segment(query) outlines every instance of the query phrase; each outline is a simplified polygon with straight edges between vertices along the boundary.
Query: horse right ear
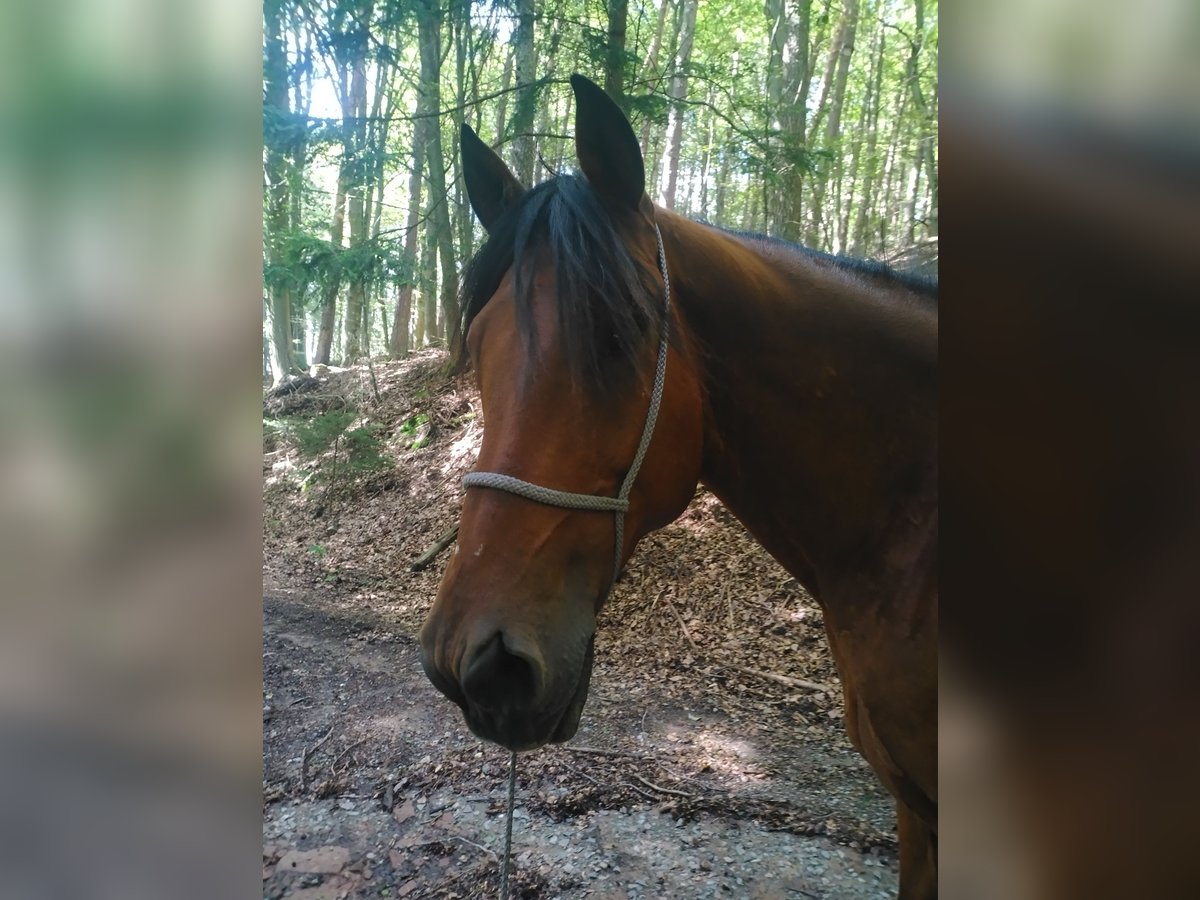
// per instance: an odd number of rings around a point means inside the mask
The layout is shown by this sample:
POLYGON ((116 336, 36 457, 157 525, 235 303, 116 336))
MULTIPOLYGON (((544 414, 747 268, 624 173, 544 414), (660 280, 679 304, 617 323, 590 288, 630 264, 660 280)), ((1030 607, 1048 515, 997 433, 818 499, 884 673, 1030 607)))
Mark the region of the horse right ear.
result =
POLYGON ((490 232, 493 225, 503 212, 517 201, 524 193, 524 188, 505 164, 478 136, 467 123, 461 125, 461 149, 464 179, 471 206, 484 228, 490 232))
POLYGON ((576 150, 581 169, 591 184, 601 195, 619 206, 637 208, 645 192, 645 176, 644 163, 639 143, 628 120, 620 108, 598 85, 579 74, 573 74, 570 80, 576 99, 576 150))

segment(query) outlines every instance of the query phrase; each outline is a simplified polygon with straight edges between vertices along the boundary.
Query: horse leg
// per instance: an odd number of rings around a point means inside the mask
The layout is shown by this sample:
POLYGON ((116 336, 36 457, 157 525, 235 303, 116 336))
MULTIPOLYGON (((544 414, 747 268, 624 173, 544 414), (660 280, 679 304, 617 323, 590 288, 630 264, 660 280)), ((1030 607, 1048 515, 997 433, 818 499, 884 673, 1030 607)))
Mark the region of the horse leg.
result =
POLYGON ((929 900, 937 897, 937 837, 926 822, 903 802, 897 801, 897 822, 900 853, 900 871, 898 900, 929 900))

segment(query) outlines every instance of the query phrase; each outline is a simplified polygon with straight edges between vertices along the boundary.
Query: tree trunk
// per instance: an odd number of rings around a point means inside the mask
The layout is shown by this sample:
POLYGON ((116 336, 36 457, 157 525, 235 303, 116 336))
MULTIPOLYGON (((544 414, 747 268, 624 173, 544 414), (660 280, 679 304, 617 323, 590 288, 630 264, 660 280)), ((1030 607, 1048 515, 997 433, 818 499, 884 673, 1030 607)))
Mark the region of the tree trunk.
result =
POLYGON ((420 320, 423 324, 424 342, 425 346, 436 346, 440 341, 438 321, 437 288, 437 245, 432 228, 426 228, 424 232, 422 294, 422 316, 420 320))
MULTIPOLYGON (((573 106, 574 96, 571 92, 567 95, 563 110, 563 115, 559 126, 561 134, 569 134, 574 113, 573 106)), ((558 148, 555 158, 555 170, 561 173, 566 162, 566 157, 569 147, 567 141, 560 141, 556 143, 558 148)))
MULTIPOLYGON (((308 118, 310 113, 313 75, 311 64, 294 66, 291 77, 292 107, 297 128, 290 155, 290 229, 293 234, 300 234, 303 230, 303 177, 307 154, 308 118)), ((309 286, 306 282, 293 296, 292 313, 292 343, 293 365, 300 370, 307 370, 307 318, 305 302, 309 286)), ((293 8, 290 25, 298 52, 301 45, 300 25, 302 20, 293 8)), ((306 52, 311 60, 311 35, 308 35, 309 46, 306 52)))
MULTIPOLYGON (((541 76, 548 81, 553 80, 556 73, 558 57, 558 48, 561 42, 564 30, 562 24, 564 20, 565 0, 558 0, 547 18, 550 23, 548 41, 543 38, 543 46, 541 76)), ((550 176, 547 165, 543 164, 545 137, 550 131, 551 126, 552 106, 548 101, 539 104, 540 113, 536 128, 537 135, 533 142, 534 163, 528 187, 544 181, 550 176)))
POLYGON ((687 79, 686 70, 689 63, 694 37, 698 0, 684 0, 675 65, 675 69, 671 82, 670 92, 672 103, 670 115, 668 144, 664 154, 664 163, 667 178, 663 203, 666 208, 673 210, 675 206, 683 123, 686 112, 684 105, 687 95, 687 79))
MULTIPOLYGON (((366 25, 369 20, 372 3, 368 0, 361 20, 357 20, 352 24, 354 38, 349 93, 342 110, 346 120, 345 133, 348 139, 344 144, 343 153, 348 159, 352 175, 348 191, 349 244, 351 252, 361 251, 368 241, 368 227, 365 192, 370 190, 366 128, 367 100, 367 62, 368 36, 366 25)), ((345 365, 352 365, 361 353, 363 312, 366 302, 366 277, 361 257, 356 253, 356 262, 347 281, 347 295, 345 317, 345 365)))
MULTIPOLYGON (((933 121, 920 83, 918 63, 924 44, 925 33, 924 18, 924 0, 915 0, 915 14, 916 32, 906 66, 906 76, 919 122, 924 126, 933 121)), ((934 154, 935 139, 931 128, 926 127, 920 137, 918 147, 920 158, 924 165, 930 196, 930 211, 926 225, 930 235, 938 235, 938 176, 934 154)))
POLYGON ((290 227, 290 200, 286 153, 287 134, 291 131, 286 49, 282 35, 282 7, 278 0, 269 0, 265 5, 264 116, 267 121, 265 176, 267 193, 266 238, 268 263, 277 271, 269 286, 269 298, 271 325, 271 364, 274 384, 280 384, 293 370, 291 289, 282 271, 287 263, 284 248, 290 227))
MULTIPOLYGON (((324 288, 321 306, 321 314, 316 351, 314 359, 315 363, 329 365, 331 357, 341 279, 339 273, 331 273, 324 288)), ((337 251, 341 250, 343 242, 346 201, 346 180, 348 176, 344 162, 340 167, 330 228, 330 242, 337 251)))
POLYGON ((811 0, 800 0, 793 16, 784 0, 767 0, 764 8, 770 23, 770 61, 768 67, 767 92, 768 107, 781 144, 772 159, 778 159, 779 189, 777 200, 770 212, 767 227, 786 240, 799 241, 802 235, 803 205, 804 156, 807 152, 807 96, 811 78, 810 45, 811 0))
POLYGON ((878 184, 878 170, 877 141, 879 114, 882 103, 882 87, 886 40, 886 31, 880 28, 873 72, 873 82, 869 99, 869 116, 866 127, 866 142, 862 193, 859 200, 852 233, 849 239, 850 252, 860 255, 867 253, 866 237, 869 222, 873 212, 874 199, 878 184))
POLYGON ((878 254, 885 257, 890 255, 888 242, 892 216, 895 207, 893 185, 895 174, 900 165, 898 158, 899 145, 909 97, 909 93, 901 86, 897 91, 893 124, 887 147, 883 186, 880 198, 880 210, 878 240, 878 254))
MULTIPOLYGON (((645 82, 649 76, 657 71, 658 61, 668 9, 671 4, 666 0, 660 0, 657 22, 654 37, 639 75, 639 80, 645 82)), ((647 115, 643 117, 642 129, 640 137, 640 143, 644 159, 651 159, 650 137, 652 125, 651 117, 647 115)), ((654 180, 647 184, 657 184, 654 180)))
POLYGON ((534 41, 535 0, 516 0, 515 5, 518 21, 514 34, 516 83, 518 87, 511 128, 514 137, 513 146, 514 173, 522 185, 531 184, 534 166, 534 138, 531 133, 536 113, 537 92, 535 81, 536 59, 534 41))
MULTIPOLYGON (((452 8, 452 23, 456 55, 455 107, 462 108, 467 107, 469 45, 471 0, 460 0, 452 8)), ((456 227, 455 239, 459 258, 468 260, 472 254, 473 218, 465 192, 461 169, 461 155, 456 148, 450 154, 455 213, 453 220, 456 227)))
MULTIPOLYGON (((708 220, 710 171, 715 130, 716 116, 710 113, 706 118, 705 139, 700 170, 700 199, 699 204, 701 219, 708 220)), ((713 105, 715 98, 714 89, 710 86, 708 94, 708 102, 713 105)))
MULTIPOLYGON (((427 227, 428 236, 441 260, 441 292, 444 323, 452 315, 456 305, 456 271, 453 232, 450 225, 449 210, 450 201, 446 184, 440 117, 429 115, 422 120, 426 128, 425 144, 429 191, 430 211, 427 227)), ((421 90, 424 94, 428 111, 440 110, 440 78, 442 13, 438 3, 426 0, 421 4, 418 22, 418 33, 421 63, 421 90)), ((442 335, 436 325, 437 315, 435 305, 431 316, 429 308, 426 313, 426 333, 436 342, 442 335)), ((431 298, 434 289, 431 284, 431 298)))
MULTIPOLYGON (((399 295, 392 330, 390 350, 394 359, 408 354, 413 287, 416 277, 419 233, 418 226, 421 212, 422 176, 424 161, 424 128, 420 119, 414 122, 412 167, 409 180, 409 198, 404 247, 405 255, 413 270, 399 287, 399 295)), ((418 111, 421 107, 421 101, 418 97, 418 111)), ((424 336, 419 334, 418 341, 424 336)))
POLYGON ((726 136, 720 151, 721 162, 716 181, 716 193, 714 217, 714 224, 724 227, 726 222, 726 207, 732 157, 730 149, 732 141, 731 128, 726 130, 726 136))
POLYGON ((626 50, 628 0, 608 0, 607 6, 608 18, 607 48, 604 87, 609 96, 625 110, 624 85, 624 66, 626 50))
POLYGON ((497 101, 496 130, 496 142, 502 142, 505 136, 506 114, 510 93, 514 56, 514 52, 510 52, 505 55, 505 60, 501 84, 501 91, 497 101))
POLYGON ((922 155, 917 155, 914 162, 909 193, 909 199, 907 217, 907 245, 912 246, 915 241, 915 233, 917 222, 917 210, 921 184, 922 165, 923 159, 922 155))
POLYGON ((824 232, 824 203, 829 182, 836 178, 841 165, 840 137, 842 108, 844 103, 849 67, 854 48, 860 0, 846 0, 836 36, 831 46, 826 76, 829 80, 824 93, 829 96, 822 147, 833 155, 825 165, 823 175, 815 180, 811 194, 811 211, 809 231, 809 244, 815 247, 828 246, 829 242, 824 232))

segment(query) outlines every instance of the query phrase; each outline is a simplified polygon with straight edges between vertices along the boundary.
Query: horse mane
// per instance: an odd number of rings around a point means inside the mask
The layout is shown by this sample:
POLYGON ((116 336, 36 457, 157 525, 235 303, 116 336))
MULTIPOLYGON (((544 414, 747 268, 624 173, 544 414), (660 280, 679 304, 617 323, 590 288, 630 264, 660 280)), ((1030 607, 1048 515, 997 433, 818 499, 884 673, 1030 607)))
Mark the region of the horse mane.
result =
POLYGON ((565 360, 579 383, 598 392, 607 386, 615 364, 635 361, 644 345, 648 325, 652 322, 662 325, 663 314, 660 291, 653 273, 631 256, 607 209, 583 176, 565 173, 532 188, 494 222, 488 238, 465 269, 460 300, 459 363, 466 362, 465 336, 472 322, 498 288, 506 272, 513 268, 517 321, 528 356, 534 353, 536 332, 532 306, 533 274, 539 263, 551 263, 556 273, 558 329, 565 360))
POLYGON ((758 233, 717 228, 719 230, 736 237, 775 246, 829 265, 833 267, 880 283, 893 285, 905 289, 928 305, 936 309, 938 300, 938 277, 918 270, 897 269, 881 261, 832 254, 814 249, 776 237, 758 233))
MULTIPOLYGON (((552 263, 556 276, 558 330, 563 354, 572 376, 589 391, 602 394, 616 370, 634 371, 650 323, 663 326, 663 309, 655 275, 631 256, 605 205, 582 175, 564 173, 530 189, 494 222, 488 238, 465 268, 460 297, 460 320, 455 341, 457 366, 469 363, 465 338, 472 322, 495 293, 508 270, 513 269, 517 321, 528 359, 536 349, 536 328, 532 306, 533 273, 540 263, 552 263)), ((732 237, 774 246, 864 278, 905 289, 921 303, 936 310, 938 291, 937 278, 915 272, 897 270, 882 262, 832 255, 767 235, 717 228, 732 237)))

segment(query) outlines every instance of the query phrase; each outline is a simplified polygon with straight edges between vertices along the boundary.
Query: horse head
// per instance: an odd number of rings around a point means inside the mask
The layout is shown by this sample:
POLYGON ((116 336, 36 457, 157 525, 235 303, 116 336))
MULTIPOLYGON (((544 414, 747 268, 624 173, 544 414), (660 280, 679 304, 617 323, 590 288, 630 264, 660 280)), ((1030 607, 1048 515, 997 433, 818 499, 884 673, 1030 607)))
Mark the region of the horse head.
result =
POLYGON ((463 173, 473 209, 490 236, 465 273, 461 339, 475 370, 483 404, 484 432, 476 470, 489 476, 467 482, 457 546, 421 635, 424 668, 434 685, 461 708, 471 730, 514 751, 570 739, 577 731, 591 676, 596 619, 620 567, 643 535, 674 520, 687 506, 699 477, 703 428, 701 387, 688 361, 687 339, 670 310, 655 208, 645 193, 644 163, 635 134, 621 110, 598 86, 576 74, 576 147, 582 175, 561 175, 528 191, 466 124, 462 128, 463 173), (624 511, 602 503, 586 509, 555 501, 566 494, 615 501, 625 492, 624 511), (634 463, 645 432, 650 433, 639 468, 634 463), (666 371, 655 391, 659 351, 666 371), (658 393, 657 420, 649 411, 658 393))

